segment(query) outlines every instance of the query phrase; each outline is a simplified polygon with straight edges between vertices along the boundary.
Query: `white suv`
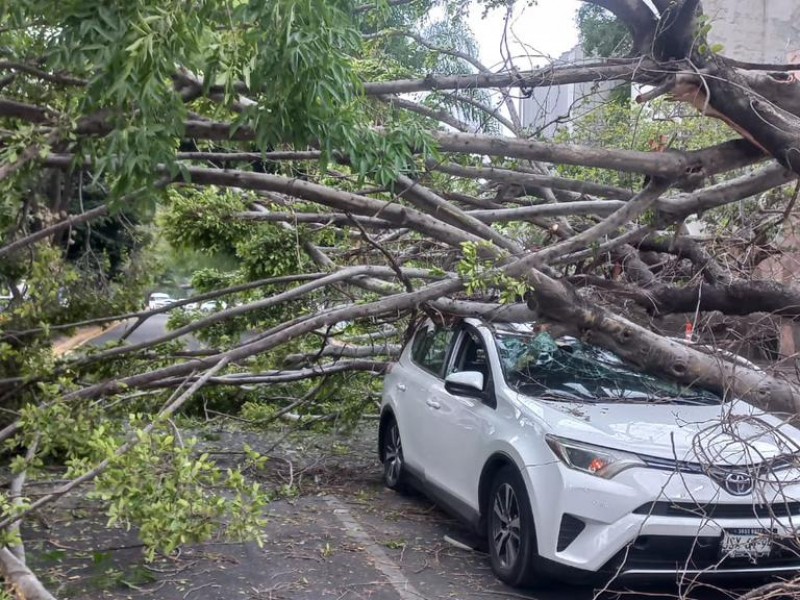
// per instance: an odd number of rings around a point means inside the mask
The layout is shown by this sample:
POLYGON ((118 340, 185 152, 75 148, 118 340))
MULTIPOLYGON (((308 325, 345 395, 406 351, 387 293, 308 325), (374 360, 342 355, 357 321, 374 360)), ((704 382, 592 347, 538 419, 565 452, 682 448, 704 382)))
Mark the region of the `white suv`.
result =
POLYGON ((471 524, 486 539, 493 569, 498 578, 514 586, 533 586, 544 574, 571 578, 607 574, 620 576, 769 575, 800 571, 795 535, 800 523, 800 430, 739 400, 725 401, 710 391, 678 385, 637 371, 613 354, 570 337, 552 336, 544 327, 490 324, 467 318, 451 327, 421 326, 385 378, 378 448, 388 488, 399 489, 410 483, 471 524))

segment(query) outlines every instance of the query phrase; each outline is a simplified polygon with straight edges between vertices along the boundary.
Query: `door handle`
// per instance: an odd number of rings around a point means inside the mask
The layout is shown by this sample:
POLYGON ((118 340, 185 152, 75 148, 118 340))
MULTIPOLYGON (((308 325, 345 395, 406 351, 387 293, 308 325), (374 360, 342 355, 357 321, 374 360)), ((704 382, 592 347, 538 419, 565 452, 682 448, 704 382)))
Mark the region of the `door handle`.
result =
POLYGON ((431 408, 438 410, 441 406, 439 402, 432 400, 428 399, 427 401, 426 399, 426 404, 431 408))
POLYGON ((403 384, 397 384, 396 386, 397 390, 401 391, 402 392, 406 391, 406 386, 403 384))

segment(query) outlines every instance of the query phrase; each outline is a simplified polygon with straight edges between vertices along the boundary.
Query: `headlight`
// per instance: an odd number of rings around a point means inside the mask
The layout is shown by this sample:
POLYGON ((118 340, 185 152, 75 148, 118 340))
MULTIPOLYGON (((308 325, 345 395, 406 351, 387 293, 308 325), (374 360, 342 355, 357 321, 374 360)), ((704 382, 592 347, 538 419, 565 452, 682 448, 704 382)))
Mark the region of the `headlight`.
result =
POLYGON ((607 479, 612 478, 622 471, 629 468, 646 466, 643 461, 633 454, 557 437, 547 434, 546 441, 558 458, 570 468, 607 479))

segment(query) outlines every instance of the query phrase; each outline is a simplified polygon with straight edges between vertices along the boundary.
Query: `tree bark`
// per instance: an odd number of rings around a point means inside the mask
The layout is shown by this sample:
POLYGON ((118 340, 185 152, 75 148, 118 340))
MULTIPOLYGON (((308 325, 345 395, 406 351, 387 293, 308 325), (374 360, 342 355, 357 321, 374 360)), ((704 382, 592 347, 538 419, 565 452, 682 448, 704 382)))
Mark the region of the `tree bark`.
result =
POLYGON ((712 354, 706 354, 672 339, 661 336, 599 306, 591 306, 563 283, 533 274, 534 287, 531 304, 538 314, 565 324, 575 326, 583 340, 611 350, 644 371, 688 385, 698 385, 729 397, 746 399, 766 411, 794 414, 800 411, 800 389, 788 382, 777 379, 764 372, 751 370, 724 360, 712 354))
POLYGON ((613 80, 647 80, 655 75, 654 69, 663 72, 663 66, 644 58, 634 59, 608 59, 585 65, 554 66, 528 71, 503 73, 441 76, 431 75, 423 79, 412 79, 383 82, 369 82, 364 85, 365 93, 370 96, 441 90, 517 87, 531 88, 555 86, 576 83, 595 82, 613 80))
POLYGON ((7 548, 3 547, 0 551, 0 574, 5 581, 8 590, 16 600, 57 600, 54 596, 47 590, 33 572, 7 548))
POLYGON ((648 289, 643 297, 636 301, 655 316, 700 311, 719 311, 727 315, 746 315, 759 312, 767 313, 796 320, 800 318, 800 289, 769 280, 753 280, 749 281, 736 281, 726 285, 696 284, 683 287, 663 285, 648 289))

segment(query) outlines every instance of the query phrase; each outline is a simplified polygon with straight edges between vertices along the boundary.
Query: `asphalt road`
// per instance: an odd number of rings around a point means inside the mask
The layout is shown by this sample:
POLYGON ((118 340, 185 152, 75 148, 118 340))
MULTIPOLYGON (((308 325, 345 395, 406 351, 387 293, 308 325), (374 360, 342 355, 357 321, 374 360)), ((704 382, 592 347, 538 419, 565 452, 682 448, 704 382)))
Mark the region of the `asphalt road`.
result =
MULTIPOLYGON (((218 541, 202 544, 187 544, 171 557, 159 556, 154 563, 146 563, 134 529, 106 528, 106 519, 96 504, 85 498, 72 497, 42 513, 40 520, 29 523, 24 534, 32 568, 56 582, 52 589, 60 599, 161 600, 579 600, 636 600, 648 598, 692 600, 729 600, 742 592, 697 585, 680 588, 673 583, 632 587, 611 581, 606 589, 555 583, 531 591, 507 588, 494 577, 485 554, 453 545, 449 540, 473 542, 465 528, 418 493, 402 495, 383 488, 381 470, 375 455, 375 430, 366 430, 344 455, 340 440, 328 447, 319 434, 293 443, 279 452, 256 479, 270 488, 279 483, 295 486, 296 494, 276 499, 268 506, 264 545, 218 541)), ((202 449, 224 463, 220 466, 233 466, 240 453, 231 450, 245 443, 260 451, 274 445, 266 431, 219 431, 202 443, 202 449)))
MULTIPOLYGON (((169 316, 165 314, 157 314, 144 321, 138 328, 132 329, 136 322, 136 319, 131 319, 108 330, 91 341, 90 345, 99 346, 112 342, 120 340, 129 330, 134 329, 125 340, 127 344, 136 344, 151 341, 167 333, 167 324, 169 316)), ((189 349, 195 350, 200 348, 201 344, 194 338, 189 336, 180 339, 186 340, 189 349)))
POLYGON ((48 531, 26 532, 34 566, 72 574, 61 585, 57 598, 88 600, 101 597, 116 600, 159 598, 163 600, 228 600, 235 597, 252 600, 553 600, 635 600, 648 598, 692 600, 729 600, 739 593, 697 585, 688 587, 666 584, 631 587, 612 581, 605 590, 597 587, 578 587, 565 583, 553 583, 534 590, 510 589, 492 575, 486 555, 453 546, 447 538, 466 540, 468 536, 459 524, 419 495, 402 496, 382 488, 377 479, 332 493, 275 501, 269 507, 265 543, 213 543, 185 546, 178 555, 148 564, 142 561, 141 547, 132 531, 103 529, 87 504, 72 510, 72 519, 56 520, 48 531), (79 552, 59 552, 65 547, 79 552))

